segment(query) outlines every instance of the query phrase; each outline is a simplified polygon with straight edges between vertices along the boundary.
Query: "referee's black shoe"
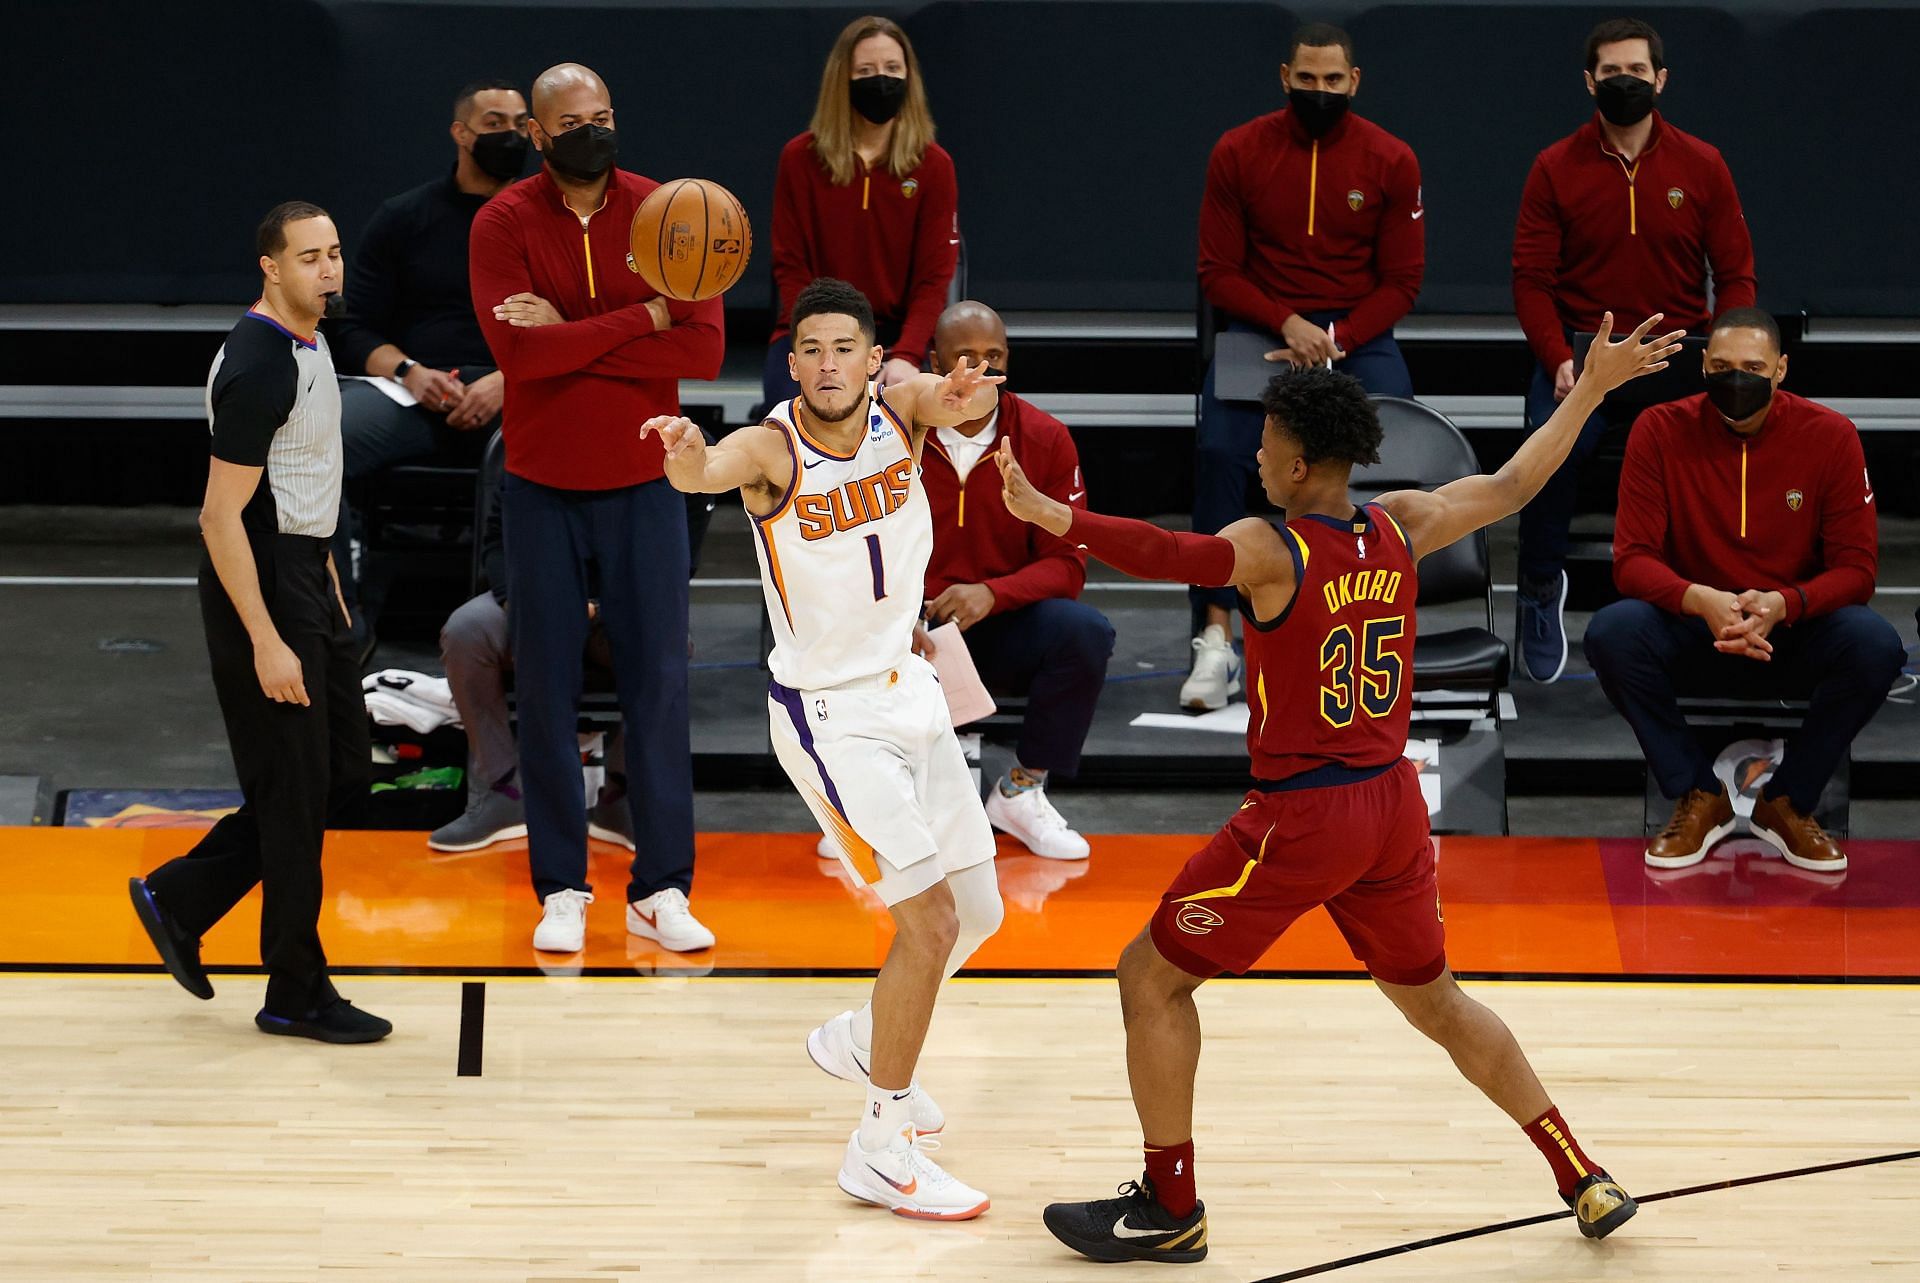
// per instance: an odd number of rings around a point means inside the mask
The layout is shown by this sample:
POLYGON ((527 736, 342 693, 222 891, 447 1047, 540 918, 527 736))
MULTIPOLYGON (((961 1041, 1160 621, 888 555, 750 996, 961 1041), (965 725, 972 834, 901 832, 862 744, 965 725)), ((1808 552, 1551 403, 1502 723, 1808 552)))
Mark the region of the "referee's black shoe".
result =
POLYGON ((340 1044, 368 1043, 381 1040, 393 1031, 391 1022, 356 1008, 344 998, 336 998, 333 1002, 298 1019, 276 1016, 263 1008, 255 1017, 256 1026, 264 1032, 275 1035, 303 1037, 324 1042, 340 1044))
POLYGON ((203 1000, 213 998, 214 990, 200 960, 200 941, 181 932, 159 905, 142 878, 129 878, 129 895, 135 912, 169 974, 188 992, 203 1000))
POLYGON ((1577 1226, 1583 1236, 1593 1239, 1602 1239, 1637 1214, 1637 1202, 1605 1172, 1596 1171, 1589 1174, 1579 1181, 1571 1195, 1562 1198, 1575 1213, 1577 1226))
POLYGON ((1044 1208, 1043 1223, 1058 1240, 1087 1258, 1100 1262, 1149 1261, 1191 1263, 1203 1260, 1207 1253, 1207 1230, 1204 1203, 1198 1203, 1186 1218, 1175 1218, 1154 1198, 1149 1181, 1120 1185, 1117 1198, 1080 1203, 1056 1203, 1044 1208))

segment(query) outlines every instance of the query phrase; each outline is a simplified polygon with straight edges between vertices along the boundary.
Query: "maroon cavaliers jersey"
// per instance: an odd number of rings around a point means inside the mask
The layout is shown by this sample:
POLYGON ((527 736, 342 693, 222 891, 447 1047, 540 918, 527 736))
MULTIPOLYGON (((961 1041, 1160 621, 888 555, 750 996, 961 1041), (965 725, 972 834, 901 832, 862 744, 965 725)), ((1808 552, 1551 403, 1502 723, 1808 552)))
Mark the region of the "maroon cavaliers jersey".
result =
POLYGON ((1347 522, 1314 514, 1291 519, 1280 530, 1294 561, 1298 588, 1292 604, 1275 620, 1263 624, 1253 618, 1248 601, 1240 601, 1249 623, 1245 633, 1246 687, 1250 712, 1248 742, 1254 778, 1279 781, 1329 764, 1358 769, 1388 765, 1403 754, 1409 727, 1417 586, 1416 566, 1403 530, 1383 508, 1370 503, 1347 522))

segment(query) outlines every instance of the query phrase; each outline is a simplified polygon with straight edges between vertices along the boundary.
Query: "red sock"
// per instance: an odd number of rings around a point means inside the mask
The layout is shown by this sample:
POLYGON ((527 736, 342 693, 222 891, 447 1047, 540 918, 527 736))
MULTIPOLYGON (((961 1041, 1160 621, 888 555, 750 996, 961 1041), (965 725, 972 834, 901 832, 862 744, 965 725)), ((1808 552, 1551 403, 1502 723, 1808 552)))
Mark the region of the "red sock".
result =
POLYGON ((1540 1151, 1552 1167, 1561 1196, 1571 1196, 1577 1183, 1588 1175, 1602 1170, 1588 1159, 1556 1107, 1552 1107, 1546 1113, 1523 1128, 1528 1137, 1540 1151))
POLYGON ((1197 1203, 1194 1174, 1194 1144, 1190 1139, 1177 1145, 1164 1147, 1144 1146, 1146 1173, 1157 1202, 1174 1217, 1183 1219, 1192 1213, 1197 1203))

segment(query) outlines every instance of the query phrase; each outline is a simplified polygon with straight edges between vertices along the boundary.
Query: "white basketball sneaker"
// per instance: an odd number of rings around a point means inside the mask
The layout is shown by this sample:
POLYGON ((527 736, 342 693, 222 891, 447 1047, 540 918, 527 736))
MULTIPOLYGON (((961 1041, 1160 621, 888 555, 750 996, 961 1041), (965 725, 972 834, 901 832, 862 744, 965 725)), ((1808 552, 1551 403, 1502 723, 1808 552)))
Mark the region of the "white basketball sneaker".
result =
POLYGON ((1035 855, 1058 860, 1084 860, 1090 857, 1090 845, 1083 836, 1071 828, 1047 797, 1044 785, 1024 789, 1009 795, 997 784, 990 789, 984 809, 991 826, 1013 836, 1035 855))
POLYGON ((683 953, 697 952, 714 947, 714 933, 693 916, 686 895, 676 888, 667 888, 649 897, 629 904, 626 913, 626 925, 629 933, 658 941, 668 951, 683 953))
MULTIPOLYGON (((854 1012, 850 1010, 841 1013, 810 1032, 806 1041, 807 1052, 817 1066, 834 1077, 864 1085, 869 1081, 868 1059, 856 1046, 852 1032, 854 1012)), ((944 1130, 944 1113, 933 1099, 916 1081, 912 1085, 909 1117, 915 1131, 930 1137, 944 1130)))
POLYGON ((557 953, 576 953, 584 948, 586 906, 593 902, 593 893, 571 889, 564 889, 549 894, 543 902, 543 916, 533 936, 533 945, 536 950, 557 953))
POLYGON ((914 1134, 910 1127, 884 1149, 871 1153, 860 1146, 858 1128, 850 1137, 838 1178, 841 1189, 856 1199, 888 1208, 899 1216, 927 1220, 954 1221, 973 1219, 988 1210, 990 1202, 986 1195, 953 1177, 926 1155, 940 1143, 932 1137, 914 1134))
POLYGON ((1179 693, 1179 702, 1182 707, 1195 710, 1214 711, 1224 708, 1232 696, 1240 692, 1242 663, 1226 630, 1218 625, 1210 625, 1191 642, 1195 655, 1192 668, 1179 693))

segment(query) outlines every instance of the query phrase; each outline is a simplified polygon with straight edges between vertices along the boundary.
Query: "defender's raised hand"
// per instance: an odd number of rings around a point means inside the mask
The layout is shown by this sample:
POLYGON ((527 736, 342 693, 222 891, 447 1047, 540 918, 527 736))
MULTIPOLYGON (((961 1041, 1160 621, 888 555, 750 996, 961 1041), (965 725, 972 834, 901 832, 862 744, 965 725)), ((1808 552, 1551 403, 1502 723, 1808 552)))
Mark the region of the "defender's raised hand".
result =
POLYGON ((1038 525, 1056 535, 1064 535, 1072 523, 1072 509, 1065 504, 1053 499, 1034 487, 1013 455, 1008 439, 1003 438, 992 456, 1001 473, 1003 481, 1003 499, 1009 512, 1021 520, 1038 525))
POLYGON ((1626 338, 1617 343, 1609 342, 1614 315, 1607 311, 1597 329, 1578 382, 1590 381, 1604 394, 1640 376, 1666 368, 1667 359, 1681 350, 1680 340, 1685 337, 1685 330, 1673 331, 1655 339, 1647 340, 1647 333, 1665 317, 1658 312, 1645 320, 1626 338))

